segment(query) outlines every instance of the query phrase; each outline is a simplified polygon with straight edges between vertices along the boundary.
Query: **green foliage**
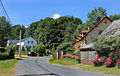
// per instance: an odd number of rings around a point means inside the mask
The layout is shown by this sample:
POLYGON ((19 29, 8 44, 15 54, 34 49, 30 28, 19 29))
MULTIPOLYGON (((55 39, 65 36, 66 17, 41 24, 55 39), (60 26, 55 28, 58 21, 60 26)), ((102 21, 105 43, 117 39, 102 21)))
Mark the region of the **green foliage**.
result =
POLYGON ((116 63, 119 58, 119 56, 117 52, 111 52, 109 55, 109 57, 113 57, 114 62, 116 63))
POLYGON ((72 41, 76 41, 75 40, 81 32, 81 31, 86 30, 88 30, 88 26, 85 24, 79 24, 72 35, 70 36, 73 38, 72 41))
POLYGON ((87 27, 91 27, 98 21, 96 19, 99 17, 101 19, 107 15, 106 11, 107 10, 100 7, 98 8, 93 9, 95 10, 91 10, 90 14, 89 12, 87 16, 88 17, 88 21, 85 23, 89 26, 87 27))
POLYGON ((15 50, 15 46, 14 48, 12 44, 11 46, 8 46, 4 49, 6 50, 5 53, 0 53, 0 60, 9 59, 13 59, 14 58, 15 50))
POLYGON ((72 42, 67 43, 66 41, 66 43, 62 43, 57 47, 57 51, 74 51, 74 48, 72 42))
POLYGON ((15 48, 12 44, 11 46, 7 46, 6 48, 6 52, 9 53, 10 58, 14 58, 15 50, 15 48))
POLYGON ((50 18, 46 18, 43 20, 41 20, 37 22, 31 24, 28 28, 26 32, 28 35, 28 36, 32 35, 31 36, 39 42, 37 43, 41 43, 41 42, 45 45, 47 44, 46 48, 48 49, 50 45, 52 47, 53 44, 56 48, 60 43, 64 42, 62 41, 66 42, 73 41, 73 37, 72 36, 78 25, 82 23, 82 22, 79 18, 75 18, 72 16, 63 16, 57 19, 50 18))
POLYGON ((93 49, 97 50, 100 54, 101 52, 103 56, 104 54, 107 55, 111 52, 115 51, 120 48, 120 44, 118 43, 120 43, 120 39, 118 35, 114 36, 108 38, 105 38, 101 36, 102 37, 95 38, 94 43, 93 49))
POLYGON ((68 58, 58 59, 51 58, 49 61, 51 63, 55 64, 68 65, 75 65, 80 63, 75 59, 68 58))
POLYGON ((53 44, 51 51, 52 51, 51 53, 53 56, 53 54, 55 50, 55 46, 53 44))
POLYGON ((26 51, 29 52, 30 51, 30 47, 27 47, 26 51))
POLYGON ((37 53, 42 53, 43 55, 46 51, 45 50, 45 45, 44 45, 41 43, 39 44, 33 48, 33 51, 37 53))
POLYGON ((110 18, 114 21, 120 19, 120 14, 113 14, 115 15, 110 15, 110 18))
POLYGON ((25 51, 25 49, 23 45, 22 47, 22 51, 25 51))
POLYGON ((0 18, 0 45, 1 47, 5 47, 6 44, 8 39, 10 38, 11 34, 11 26, 9 22, 8 22, 4 16, 3 16, 1 17, 0 18))
POLYGON ((11 33, 12 35, 10 39, 17 40, 21 39, 20 38, 20 29, 21 31, 21 38, 23 39, 25 37, 24 33, 25 35, 25 30, 26 30, 25 26, 21 25, 23 26, 17 25, 13 25, 15 26, 11 26, 11 33))
POLYGON ((8 53, 0 53, 0 60, 10 59, 10 57, 8 53))
POLYGON ((19 47, 18 45, 15 45, 14 49, 15 47, 15 51, 18 51, 19 47))

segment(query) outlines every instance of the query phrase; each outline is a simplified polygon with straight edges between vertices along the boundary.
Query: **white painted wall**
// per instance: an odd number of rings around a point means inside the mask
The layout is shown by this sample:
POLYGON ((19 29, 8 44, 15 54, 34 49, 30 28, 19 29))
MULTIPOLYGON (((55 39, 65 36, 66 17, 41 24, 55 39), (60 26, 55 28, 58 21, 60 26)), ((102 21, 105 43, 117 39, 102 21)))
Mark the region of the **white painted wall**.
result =
POLYGON ((25 40, 23 45, 26 51, 26 48, 27 50, 26 46, 30 47, 31 46, 30 50, 31 49, 32 50, 34 46, 38 45, 37 44, 37 41, 35 40, 31 37, 29 37, 26 41, 25 40), (28 42, 29 40, 29 44, 28 42), (32 42, 33 40, 33 44, 32 42))
MULTIPOLYGON (((31 37, 28 38, 28 39, 23 42, 21 42, 21 49, 23 46, 26 51, 27 47, 26 49, 27 45, 29 48, 31 46, 30 50, 32 50, 34 46, 38 45, 37 44, 37 41, 35 40, 31 37), (28 42, 29 40, 29 44, 28 42), (32 42, 33 40, 33 44, 32 42)), ((20 43, 17 43, 17 45, 20 45, 20 43)))

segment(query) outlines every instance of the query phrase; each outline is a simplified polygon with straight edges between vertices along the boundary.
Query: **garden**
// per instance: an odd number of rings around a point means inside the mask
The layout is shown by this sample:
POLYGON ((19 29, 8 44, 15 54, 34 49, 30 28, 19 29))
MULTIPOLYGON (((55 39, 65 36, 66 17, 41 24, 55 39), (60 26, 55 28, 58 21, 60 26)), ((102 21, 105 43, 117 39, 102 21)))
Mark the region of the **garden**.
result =
POLYGON ((90 71, 97 72, 106 73, 104 74, 120 75, 120 61, 119 50, 120 46, 119 42, 120 44, 120 39, 118 35, 114 36, 108 38, 105 38, 101 36, 102 37, 96 38, 94 36, 93 41, 93 45, 94 43, 93 49, 95 49, 98 55, 93 61, 92 59, 92 63, 94 64, 90 65, 86 64, 81 64, 80 61, 79 57, 80 53, 78 52, 79 53, 74 53, 74 48, 70 48, 73 47, 72 45, 68 44, 60 45, 57 47, 57 51, 64 50, 67 52, 63 55, 62 54, 63 59, 50 59, 49 62, 51 63, 58 64, 66 66, 68 66, 76 68, 90 71), (67 51, 68 50, 70 51, 67 51))

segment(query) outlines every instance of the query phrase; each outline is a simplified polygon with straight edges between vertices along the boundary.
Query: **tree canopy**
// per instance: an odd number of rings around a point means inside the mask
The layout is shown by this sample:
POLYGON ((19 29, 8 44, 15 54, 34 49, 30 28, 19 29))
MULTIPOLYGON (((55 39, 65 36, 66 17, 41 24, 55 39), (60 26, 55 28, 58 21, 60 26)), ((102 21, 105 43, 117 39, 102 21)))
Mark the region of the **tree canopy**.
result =
POLYGON ((8 39, 10 38, 11 34, 11 26, 9 22, 8 22, 4 16, 0 17, 0 47, 4 47, 6 44, 8 39))
POLYGON ((119 47, 120 49, 120 45, 119 42, 120 44, 120 39, 118 35, 114 36, 112 36, 108 38, 105 38, 101 36, 102 37, 94 38, 93 41, 94 44, 93 49, 94 49, 100 53, 104 54, 102 53, 104 53, 108 54, 113 51, 116 51, 119 47))
POLYGON ((41 42, 46 45, 47 43, 48 45, 48 47, 53 45, 56 47, 57 46, 61 43, 64 42, 69 42, 74 40, 73 34, 76 29, 80 23, 81 24, 82 24, 82 20, 81 22, 80 18, 75 18, 72 16, 63 16, 57 19, 50 18, 46 18, 37 22, 32 23, 28 28, 26 32, 27 35, 28 33, 28 36, 31 36, 39 42, 37 43, 41 43, 41 42))
POLYGON ((113 14, 115 15, 110 15, 110 18, 114 21, 120 19, 120 14, 113 14))
POLYGON ((100 7, 98 8, 93 9, 95 10, 91 10, 90 14, 89 12, 87 16, 88 17, 88 21, 85 23, 89 26, 87 27, 91 27, 98 21, 96 20, 97 18, 101 19, 107 15, 106 11, 107 10, 100 7))

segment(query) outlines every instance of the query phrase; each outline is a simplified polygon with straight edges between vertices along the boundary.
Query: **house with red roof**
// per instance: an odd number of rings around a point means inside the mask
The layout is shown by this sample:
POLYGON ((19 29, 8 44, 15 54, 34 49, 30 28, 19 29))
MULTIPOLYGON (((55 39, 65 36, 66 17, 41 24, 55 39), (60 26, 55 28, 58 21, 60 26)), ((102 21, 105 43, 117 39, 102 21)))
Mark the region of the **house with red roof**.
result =
POLYGON ((82 31, 81 32, 74 43, 73 44, 75 48, 75 52, 82 50, 90 50, 92 45, 92 41, 91 36, 98 37, 99 37, 104 30, 112 23, 112 20, 107 16, 105 16, 105 17, 97 22, 92 28, 88 30, 82 31))

